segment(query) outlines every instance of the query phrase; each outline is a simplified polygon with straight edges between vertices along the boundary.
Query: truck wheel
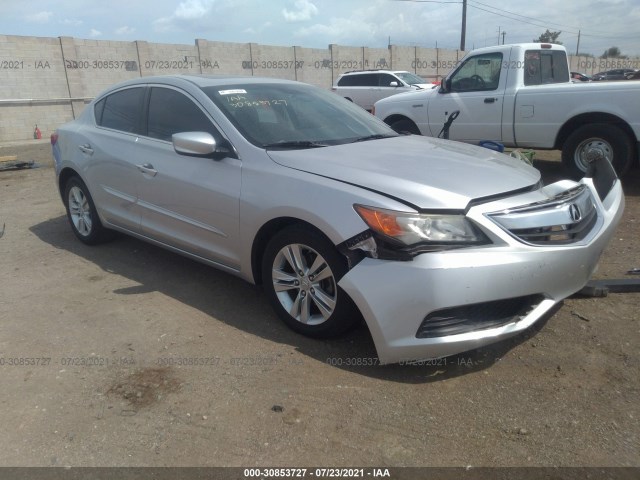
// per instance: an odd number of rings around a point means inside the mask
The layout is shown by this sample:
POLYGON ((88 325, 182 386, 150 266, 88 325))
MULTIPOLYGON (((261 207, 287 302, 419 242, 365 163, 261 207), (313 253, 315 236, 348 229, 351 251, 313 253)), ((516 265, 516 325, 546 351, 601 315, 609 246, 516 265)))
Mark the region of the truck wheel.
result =
POLYGON ((618 175, 622 176, 631 166, 633 158, 633 145, 628 135, 620 128, 611 124, 591 124, 581 126, 569 135, 562 148, 562 161, 572 177, 578 179, 584 176, 590 162, 602 156, 611 162, 618 175))
POLYGON ((408 133, 416 135, 420 135, 421 133, 417 126, 410 120, 406 119, 402 119, 391 123, 390 126, 392 129, 398 133, 408 133))

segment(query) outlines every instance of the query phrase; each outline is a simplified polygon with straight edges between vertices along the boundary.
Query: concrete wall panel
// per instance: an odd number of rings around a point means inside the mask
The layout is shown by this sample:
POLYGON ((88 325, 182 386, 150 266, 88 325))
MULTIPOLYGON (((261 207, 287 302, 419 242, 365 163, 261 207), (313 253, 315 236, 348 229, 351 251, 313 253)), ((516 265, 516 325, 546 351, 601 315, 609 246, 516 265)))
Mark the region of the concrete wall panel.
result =
POLYGON ((197 45, 157 44, 138 41, 134 43, 138 51, 140 74, 144 76, 174 74, 202 74, 197 45))
POLYGON ((328 49, 318 49, 306 48, 295 46, 294 50, 296 62, 296 80, 314 85, 323 88, 329 88, 332 84, 332 72, 330 52, 328 49))
MULTIPOLYGON (((0 142, 31 139, 36 123, 46 137, 56 126, 77 116, 91 99, 105 88, 119 81, 143 76, 181 73, 253 76, 261 76, 297 80, 328 89, 333 85, 341 73, 352 70, 384 68, 414 72, 429 81, 439 80, 450 72, 464 56, 463 51, 392 45, 387 48, 354 47, 331 44, 325 49, 211 41, 197 38, 193 45, 162 44, 143 41, 128 42, 85 39, 66 37, 53 38, 0 35, 0 142)), ((581 56, 570 58, 571 69, 589 74, 616 68, 640 68, 640 59, 604 59, 581 56)))
POLYGON ((251 49, 249 43, 212 42, 205 40, 199 39, 195 42, 199 53, 201 69, 203 74, 218 75, 246 75, 251 76, 250 61, 251 63, 251 49))
POLYGON ((364 68, 367 69, 398 69, 392 65, 390 48, 371 48, 363 47, 362 51, 364 68))

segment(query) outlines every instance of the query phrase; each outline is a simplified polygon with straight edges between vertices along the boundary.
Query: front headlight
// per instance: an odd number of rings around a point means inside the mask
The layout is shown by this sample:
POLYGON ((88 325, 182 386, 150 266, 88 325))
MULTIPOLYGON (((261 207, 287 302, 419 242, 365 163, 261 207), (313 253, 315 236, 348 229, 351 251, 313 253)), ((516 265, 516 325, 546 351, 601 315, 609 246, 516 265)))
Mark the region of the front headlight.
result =
POLYGON ((467 218, 461 214, 441 214, 400 212, 355 204, 354 209, 374 233, 376 237, 384 241, 388 246, 403 249, 408 253, 415 253, 489 243, 489 239, 467 218))

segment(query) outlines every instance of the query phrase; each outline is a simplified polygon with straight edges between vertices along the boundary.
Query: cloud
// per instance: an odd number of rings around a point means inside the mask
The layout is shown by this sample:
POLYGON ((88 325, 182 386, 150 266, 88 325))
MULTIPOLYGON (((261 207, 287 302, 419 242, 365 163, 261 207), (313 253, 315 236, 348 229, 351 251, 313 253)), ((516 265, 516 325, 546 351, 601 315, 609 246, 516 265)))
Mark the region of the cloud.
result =
POLYGON ((33 13, 25 16, 26 21, 31 23, 35 23, 42 24, 48 23, 53 14, 54 13, 46 11, 42 11, 37 13, 33 13))
POLYGON ((74 19, 67 19, 69 18, 62 20, 62 24, 70 26, 79 26, 83 24, 83 22, 82 20, 74 19))
POLYGON ((153 21, 154 30, 157 32, 165 32, 169 31, 173 29, 172 20, 170 17, 163 17, 153 21))
POLYGON ((96 29, 92 28, 90 31, 90 36, 93 37, 97 37, 102 35, 102 32, 96 29))
POLYGON ((188 28, 195 25, 210 14, 214 4, 214 0, 186 0, 178 4, 172 15, 159 18, 153 21, 154 29, 159 32, 164 32, 184 28, 188 28))
POLYGON ((115 30, 115 34, 120 35, 129 35, 134 33, 136 29, 128 26, 123 26, 121 27, 120 27, 115 30))
POLYGON ((327 24, 317 24, 297 30, 296 34, 302 36, 323 36, 333 40, 329 41, 341 41, 349 38, 358 37, 363 35, 370 34, 372 30, 377 27, 373 24, 367 24, 360 19, 338 18, 331 18, 327 24))
MULTIPOLYGON (((398 2, 389 2, 385 0, 371 0, 366 3, 360 3, 360 8, 353 8, 345 15, 345 9, 335 9, 335 15, 319 17, 315 23, 302 26, 294 31, 294 36, 301 38, 305 42, 311 41, 324 44, 336 43, 344 45, 364 45, 373 47, 386 45, 390 36, 397 43, 408 43, 416 38, 425 38, 425 21, 419 17, 424 8, 417 4, 402 2, 402 7, 398 7, 398 2)), ((436 26, 429 22, 429 30, 436 30, 436 26)))
POLYGON ((180 3, 173 14, 176 18, 189 20, 201 18, 205 16, 210 12, 214 2, 213 0, 187 0, 180 3))
POLYGON ((291 11, 286 9, 286 8, 282 10, 282 14, 286 22, 296 22, 310 20, 312 16, 316 16, 319 12, 317 7, 312 3, 308 0, 296 0, 294 4, 296 10, 291 11))

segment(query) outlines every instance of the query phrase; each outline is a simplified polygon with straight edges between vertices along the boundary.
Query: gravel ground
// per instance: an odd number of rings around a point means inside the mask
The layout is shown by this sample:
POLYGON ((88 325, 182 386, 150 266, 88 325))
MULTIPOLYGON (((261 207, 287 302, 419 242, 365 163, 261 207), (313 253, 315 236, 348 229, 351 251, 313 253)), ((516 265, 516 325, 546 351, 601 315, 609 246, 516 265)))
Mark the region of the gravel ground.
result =
MULTIPOLYGON (((364 326, 339 340, 315 341, 291 333, 273 314, 260 290, 238 279, 126 236, 99 247, 86 247, 71 235, 55 185, 47 142, 29 144, 2 146, 0 154, 35 160, 40 168, 0 172, 0 226, 6 224, 0 243, 0 406, 0 466, 349 466, 640 466, 640 322, 638 293, 612 294, 603 298, 570 298, 548 321, 516 339, 426 366, 348 366, 350 359, 376 359, 373 344, 364 326)), ((625 180, 627 208, 617 234, 604 254, 596 278, 630 278, 625 272, 640 265, 640 172, 636 169, 625 180)), ((563 175, 556 152, 539 152, 536 164, 548 179, 563 175)))

